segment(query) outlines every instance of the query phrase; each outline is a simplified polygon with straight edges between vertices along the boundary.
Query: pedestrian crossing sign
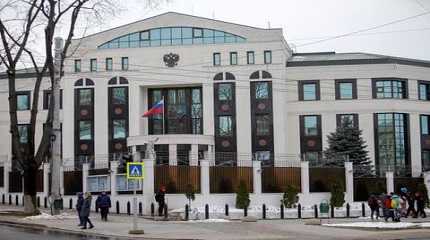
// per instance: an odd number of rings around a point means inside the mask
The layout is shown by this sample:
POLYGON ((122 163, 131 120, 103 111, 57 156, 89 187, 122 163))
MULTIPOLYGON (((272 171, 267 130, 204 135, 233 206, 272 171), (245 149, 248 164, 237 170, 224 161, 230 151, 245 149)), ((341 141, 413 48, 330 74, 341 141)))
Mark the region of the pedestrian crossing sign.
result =
POLYGON ((143 174, 144 168, 144 163, 142 162, 128 162, 127 165, 127 179, 143 179, 144 177, 144 172, 143 174))

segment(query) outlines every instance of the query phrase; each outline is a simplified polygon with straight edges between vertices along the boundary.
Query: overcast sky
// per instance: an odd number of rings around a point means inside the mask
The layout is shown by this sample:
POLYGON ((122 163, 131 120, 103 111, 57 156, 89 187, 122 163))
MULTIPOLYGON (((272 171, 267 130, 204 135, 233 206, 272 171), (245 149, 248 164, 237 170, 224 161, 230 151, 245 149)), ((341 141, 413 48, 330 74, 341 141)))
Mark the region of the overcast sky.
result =
POLYGON ((299 52, 322 51, 351 52, 366 52, 430 60, 430 14, 425 15, 348 37, 302 46, 300 45, 326 38, 376 26, 430 11, 430 0, 266 0, 262 1, 252 0, 174 0, 153 10, 149 10, 140 5, 138 0, 130 1, 126 1, 127 8, 103 26, 90 30, 96 32, 118 26, 169 11, 173 11, 247 25, 266 28, 270 25, 274 28, 283 28, 284 35, 289 44, 299 52))

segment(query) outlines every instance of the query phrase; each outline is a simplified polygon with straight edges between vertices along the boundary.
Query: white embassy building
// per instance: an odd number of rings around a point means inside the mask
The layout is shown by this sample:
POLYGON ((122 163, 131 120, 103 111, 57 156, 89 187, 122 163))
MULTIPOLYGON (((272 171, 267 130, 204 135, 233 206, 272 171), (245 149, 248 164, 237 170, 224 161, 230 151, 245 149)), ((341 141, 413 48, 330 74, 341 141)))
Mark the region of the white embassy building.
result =
MULTIPOLYGON (((370 158, 379 174, 384 175, 386 169, 406 170, 415 178, 430 170, 430 62, 426 61, 364 53, 296 53, 291 50, 280 28, 264 29, 171 12, 73 40, 70 51, 74 54, 66 59, 62 87, 62 155, 64 168, 80 170, 85 162, 85 167, 93 170, 111 168, 110 161, 123 159, 123 155, 130 151, 144 153, 146 144, 155 140, 156 165, 177 165, 200 166, 199 160, 210 160, 210 165, 239 166, 253 166, 253 159, 265 166, 279 166, 304 160, 311 164, 320 161, 321 153, 327 146, 327 137, 343 120, 348 119, 363 132, 370 158), (142 117, 143 113, 164 99, 164 114, 142 117)), ((35 75, 25 71, 18 75, 17 88, 19 92, 18 103, 21 140, 25 143, 26 125, 29 121, 30 98, 35 75)), ((9 125, 7 84, 2 83, 0 97, 0 128, 4 140, 0 142, 4 168, 13 169, 9 125)), ((36 141, 40 138, 47 111, 50 82, 46 78, 42 87, 36 141)))

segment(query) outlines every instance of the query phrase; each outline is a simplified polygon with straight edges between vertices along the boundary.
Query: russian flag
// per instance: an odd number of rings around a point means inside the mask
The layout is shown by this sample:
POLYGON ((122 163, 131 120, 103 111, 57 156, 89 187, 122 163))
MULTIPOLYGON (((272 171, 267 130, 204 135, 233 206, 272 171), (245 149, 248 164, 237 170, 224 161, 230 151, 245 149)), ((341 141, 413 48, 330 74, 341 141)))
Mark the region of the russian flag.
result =
POLYGON ((164 105, 164 99, 161 100, 157 103, 150 109, 143 114, 143 117, 146 117, 151 116, 156 114, 160 114, 163 113, 164 105))

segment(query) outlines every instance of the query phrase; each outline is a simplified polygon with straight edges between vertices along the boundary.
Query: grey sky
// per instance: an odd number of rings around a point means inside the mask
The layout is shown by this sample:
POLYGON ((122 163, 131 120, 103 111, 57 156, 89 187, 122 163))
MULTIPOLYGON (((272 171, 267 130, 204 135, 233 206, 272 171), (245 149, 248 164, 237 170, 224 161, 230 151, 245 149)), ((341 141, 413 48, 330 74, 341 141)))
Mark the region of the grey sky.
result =
POLYGON ((301 44, 318 40, 317 38, 324 38, 364 29, 411 16, 430 11, 430 0, 266 0, 262 1, 252 0, 172 0, 173 2, 163 5, 154 10, 149 10, 140 5, 138 0, 133 0, 134 4, 130 4, 130 1, 125 1, 128 9, 123 11, 105 25, 90 31, 95 32, 124 24, 169 11, 174 11, 236 23, 266 28, 269 21, 271 27, 282 27, 286 38, 290 45, 297 45, 297 52, 320 51, 353 52, 358 51, 430 60, 430 14, 403 22, 384 27, 361 34, 316 44, 300 47, 301 44))

